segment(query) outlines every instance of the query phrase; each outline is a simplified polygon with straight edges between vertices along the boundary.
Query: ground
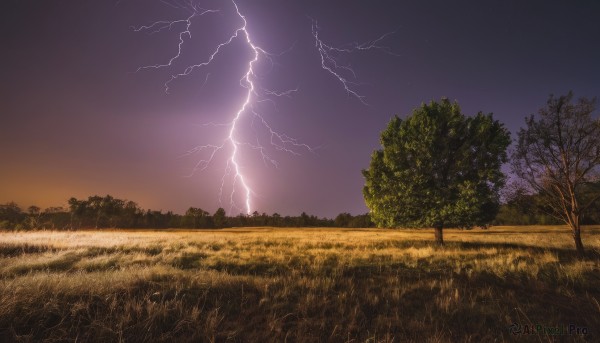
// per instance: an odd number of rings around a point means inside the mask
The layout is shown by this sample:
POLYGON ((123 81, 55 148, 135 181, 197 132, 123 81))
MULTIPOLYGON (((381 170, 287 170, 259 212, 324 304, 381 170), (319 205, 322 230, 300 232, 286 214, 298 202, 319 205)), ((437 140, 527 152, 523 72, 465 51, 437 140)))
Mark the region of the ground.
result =
POLYGON ((487 230, 445 230, 446 247, 433 246, 433 230, 233 228, 221 230, 167 231, 129 230, 0 232, 0 341, 116 341, 139 342, 153 341, 234 342, 344 342, 551 341, 600 341, 600 226, 583 228, 583 241, 590 253, 587 260, 578 260, 568 229, 563 227, 531 226, 527 227, 493 227, 487 230))

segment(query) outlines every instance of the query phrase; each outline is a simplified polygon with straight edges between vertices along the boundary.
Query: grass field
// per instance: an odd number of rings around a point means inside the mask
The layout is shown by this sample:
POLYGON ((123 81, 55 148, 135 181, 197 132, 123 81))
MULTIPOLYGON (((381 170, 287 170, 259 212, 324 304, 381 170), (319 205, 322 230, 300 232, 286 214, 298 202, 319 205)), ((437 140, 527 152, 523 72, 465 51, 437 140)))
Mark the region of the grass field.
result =
POLYGON ((432 230, 322 229, 273 229, 267 228, 184 231, 90 231, 68 232, 49 231, 0 233, 0 341, 129 341, 343 342, 550 341, 600 341, 600 227, 586 227, 583 234, 584 244, 594 257, 581 261, 577 259, 568 230, 561 227, 494 227, 488 230, 445 230, 446 247, 434 247, 432 230), (514 323, 521 325, 522 334, 513 335, 508 328, 514 323), (561 331, 571 324, 586 335, 561 331), (537 325, 546 332, 522 333, 537 325))

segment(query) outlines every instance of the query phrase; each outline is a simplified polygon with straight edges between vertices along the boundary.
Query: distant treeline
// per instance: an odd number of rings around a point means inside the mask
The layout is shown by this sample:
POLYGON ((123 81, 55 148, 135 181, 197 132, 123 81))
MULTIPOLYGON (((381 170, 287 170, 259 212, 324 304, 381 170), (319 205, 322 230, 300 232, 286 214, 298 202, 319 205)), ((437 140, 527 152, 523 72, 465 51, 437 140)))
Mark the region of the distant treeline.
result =
MULTIPOLYGON (((166 212, 140 208, 137 203, 108 196, 96 196, 83 200, 72 198, 68 200, 69 208, 50 207, 43 210, 35 205, 23 210, 13 201, 0 206, 0 229, 14 229, 18 230, 37 229, 71 229, 94 228, 189 228, 193 229, 233 227, 249 227, 262 226, 287 227, 375 227, 368 213, 354 216, 348 213, 341 213, 334 219, 322 218, 302 212, 299 216, 283 216, 277 213, 270 214, 255 212, 250 215, 240 214, 236 216, 228 216, 222 207, 212 214, 200 208, 191 207, 182 215, 170 211, 166 212)), ((513 192, 505 204, 501 205, 500 210, 492 225, 538 225, 562 224, 562 222, 539 209, 538 197, 518 190, 513 192)), ((600 203, 583 220, 583 224, 600 224, 600 203)))
POLYGON ((248 227, 259 226, 290 227, 372 227, 373 225, 368 214, 353 216, 348 213, 341 213, 334 219, 322 218, 302 212, 299 216, 283 216, 277 213, 270 215, 256 211, 250 215, 240 214, 236 216, 228 216, 223 208, 219 208, 216 212, 212 214, 200 208, 190 207, 183 215, 174 213, 170 210, 166 212, 140 208, 136 202, 123 200, 107 195, 103 197, 95 195, 83 200, 72 198, 68 200, 69 208, 51 207, 42 211, 40 207, 30 206, 24 211, 14 201, 0 206, 0 229, 14 229, 18 230, 35 229, 70 229, 93 228, 198 228, 248 227))
MULTIPOLYGON (((504 204, 502 204, 496 217, 491 225, 551 225, 564 224, 564 221, 551 215, 550 209, 544 209, 544 202, 539 195, 534 194, 530 194, 523 188, 517 187, 507 191, 508 198, 504 204)), ((588 212, 586 216, 582 216, 582 220, 581 224, 586 225, 600 224, 600 202, 597 202, 588 212)))

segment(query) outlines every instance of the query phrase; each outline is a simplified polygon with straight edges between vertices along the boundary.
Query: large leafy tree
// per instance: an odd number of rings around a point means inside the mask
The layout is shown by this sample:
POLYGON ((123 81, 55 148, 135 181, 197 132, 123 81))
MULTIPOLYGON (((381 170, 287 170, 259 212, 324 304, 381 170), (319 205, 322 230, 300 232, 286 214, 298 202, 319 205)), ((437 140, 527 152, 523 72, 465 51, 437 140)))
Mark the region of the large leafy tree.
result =
POLYGON ((551 95, 545 107, 539 110, 539 117, 532 115, 526 119, 526 127, 519 131, 517 145, 512 156, 513 171, 519 176, 540 196, 542 209, 565 223, 570 227, 577 251, 582 257, 585 253, 581 238, 581 218, 600 198, 600 183, 596 182, 600 179, 600 120, 592 117, 595 106, 595 99, 581 98, 574 104, 572 91, 565 96, 556 97, 551 95))
POLYGON ((463 115, 457 103, 452 103, 446 98, 438 102, 432 102, 414 110, 411 116, 403 120, 395 116, 382 133, 380 142, 383 148, 373 153, 369 169, 362 171, 366 181, 363 193, 373 221, 378 227, 434 227, 436 242, 443 245, 443 227, 470 227, 489 223, 497 213, 499 206, 499 191, 506 180, 500 168, 507 160, 506 149, 510 143, 510 134, 499 121, 494 120, 491 114, 479 113, 471 118, 463 115))

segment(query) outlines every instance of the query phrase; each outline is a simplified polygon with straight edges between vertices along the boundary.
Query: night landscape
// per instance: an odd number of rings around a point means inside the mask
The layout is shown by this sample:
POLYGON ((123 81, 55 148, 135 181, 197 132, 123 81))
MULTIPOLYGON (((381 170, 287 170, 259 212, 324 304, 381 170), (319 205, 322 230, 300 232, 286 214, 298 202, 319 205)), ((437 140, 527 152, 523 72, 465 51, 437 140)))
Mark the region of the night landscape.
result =
POLYGON ((600 340, 600 121, 596 98, 600 93, 600 4, 590 1, 338 1, 168 0, 61 1, 7 0, 0 4, 3 73, 0 92, 0 342, 592 342, 600 340))

